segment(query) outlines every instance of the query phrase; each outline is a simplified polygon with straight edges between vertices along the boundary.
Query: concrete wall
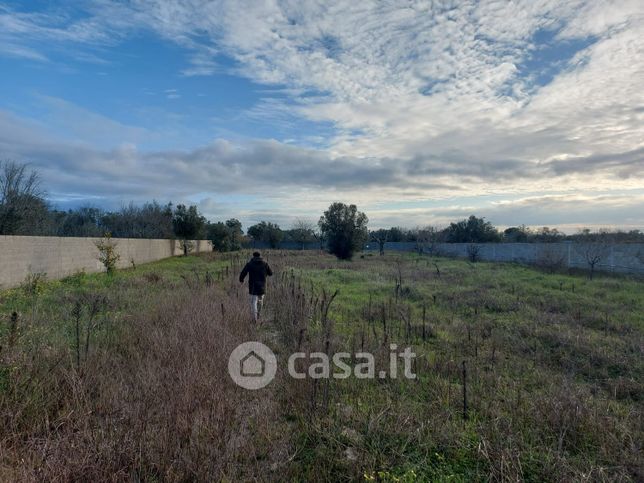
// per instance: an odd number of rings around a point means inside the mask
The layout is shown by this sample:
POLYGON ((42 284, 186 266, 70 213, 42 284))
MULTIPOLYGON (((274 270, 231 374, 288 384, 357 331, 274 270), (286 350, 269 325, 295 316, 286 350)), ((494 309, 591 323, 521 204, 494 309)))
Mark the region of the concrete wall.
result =
MULTIPOLYGON (((302 248, 301 243, 290 241, 283 241, 279 243, 278 249, 285 250, 301 250, 302 248)), ((256 249, 261 250, 270 249, 270 245, 268 242, 258 241, 252 241, 243 248, 252 249, 256 249)), ((320 246, 319 242, 315 241, 313 242, 307 242, 303 245, 305 250, 319 250, 320 246)))
MULTIPOLYGON (((31 273, 46 273, 48 279, 59 279, 82 270, 88 273, 104 271, 104 267, 98 260, 98 251, 95 244, 101 238, 49 237, 21 236, 0 236, 0 287, 5 288, 18 285, 31 273)), ((183 254, 180 244, 178 240, 151 239, 113 239, 117 246, 117 251, 120 255, 119 268, 131 267, 132 263, 139 264, 183 254)), ((212 243, 207 240, 195 240, 193 244, 193 252, 203 252, 212 251, 212 243)))
MULTIPOLYGON (((481 260, 533 264, 551 265, 560 264, 565 268, 574 268, 589 269, 588 263, 585 258, 585 251, 589 250, 601 254, 601 259, 596 266, 597 270, 614 272, 644 274, 644 244, 637 243, 606 245, 602 244, 582 244, 571 242, 561 243, 489 243, 475 244, 479 249, 479 256, 481 260)), ((438 243, 434 248, 437 254, 460 258, 467 258, 469 243, 438 243)), ((384 251, 418 251, 418 244, 414 242, 386 242, 384 251)), ((300 250, 300 245, 293 242, 281 242, 279 249, 290 250, 300 250)), ((377 242, 370 242, 365 245, 365 251, 378 251, 379 247, 377 242)), ((268 243, 261 242, 255 242, 247 248, 268 249, 268 243)), ((319 244, 315 242, 305 244, 305 250, 319 250, 319 244)), ((424 249, 425 254, 430 251, 430 244, 425 244, 424 249)))
MULTIPOLYGON (((559 263, 566 268, 576 268, 589 269, 586 253, 599 255, 600 259, 595 268, 604 271, 644 274, 644 244, 638 243, 605 245, 600 244, 565 242, 563 243, 491 243, 475 244, 479 250, 479 256, 481 260, 513 262, 532 264, 555 264, 559 263)), ((468 247, 472 244, 464 243, 441 243, 435 245, 434 249, 436 253, 440 255, 464 258, 468 258, 468 247)), ((417 249, 417 244, 412 242, 387 242, 384 250, 412 251, 417 249)), ((367 250, 379 251, 378 244, 372 242, 365 246, 367 250)), ((425 245, 424 252, 428 252, 430 245, 425 245)))

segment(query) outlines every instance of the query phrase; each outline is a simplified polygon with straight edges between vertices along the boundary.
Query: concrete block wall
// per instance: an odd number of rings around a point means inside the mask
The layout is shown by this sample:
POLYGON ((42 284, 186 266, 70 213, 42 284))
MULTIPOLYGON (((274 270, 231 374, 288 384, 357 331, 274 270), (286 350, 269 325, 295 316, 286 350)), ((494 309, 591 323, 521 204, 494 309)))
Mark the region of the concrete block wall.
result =
MULTIPOLYGON (((99 238, 10 236, 0 236, 0 288, 12 287, 21 284, 30 273, 46 273, 48 279, 59 279, 83 270, 88 273, 101 272, 105 270, 98 258, 98 250, 95 245, 99 238)), ((117 267, 122 268, 130 267, 132 263, 141 264, 183 254, 180 242, 176 240, 152 239, 115 239, 116 247, 120 257, 117 267)), ((193 245, 193 253, 212 251, 212 243, 208 240, 194 240, 193 245)))
MULTIPOLYGON (((584 255, 585 250, 589 244, 579 244, 571 242, 562 243, 486 243, 478 244, 480 259, 488 261, 513 262, 529 264, 548 263, 560 261, 563 267, 588 269, 589 267, 584 255)), ((644 274, 644 244, 637 243, 596 246, 595 250, 601 251, 601 260, 596 266, 596 270, 626 273, 644 274)), ((468 258, 468 243, 438 243, 434 248, 439 255, 460 258, 468 258)), ((417 244, 408 242, 387 242, 385 246, 385 251, 412 251, 417 250, 417 244)), ((378 251, 378 243, 371 242, 365 246, 366 250, 378 251)), ((426 246, 426 252, 430 246, 426 246)))
MULTIPOLYGON (((263 250, 270 249, 270 245, 268 242, 260 241, 252 241, 244 246, 244 249, 254 250, 252 249, 263 250)), ((302 248, 301 243, 290 241, 283 241, 279 244, 278 249, 283 250, 301 250, 302 248)), ((304 250, 319 250, 320 246, 319 242, 315 241, 313 242, 306 242, 304 245, 304 250)))

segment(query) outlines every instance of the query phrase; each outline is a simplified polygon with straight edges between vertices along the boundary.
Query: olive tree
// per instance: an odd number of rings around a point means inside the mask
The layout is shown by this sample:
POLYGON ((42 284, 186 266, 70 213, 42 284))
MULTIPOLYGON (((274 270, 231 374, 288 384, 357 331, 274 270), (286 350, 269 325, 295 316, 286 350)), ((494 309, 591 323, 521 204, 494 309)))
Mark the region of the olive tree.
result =
POLYGON ((268 243, 271 249, 277 248, 283 239, 284 233, 278 225, 270 222, 261 221, 261 222, 248 228, 247 233, 255 241, 260 241, 268 243))
POLYGON ((230 250, 235 251, 240 250, 243 236, 242 224, 239 220, 235 218, 230 219, 226 220, 225 224, 229 231, 230 235, 230 250))
POLYGON ((329 251, 341 259, 351 259, 355 251, 360 250, 368 238, 368 232, 367 228, 368 218, 364 213, 358 211, 356 205, 348 205, 339 202, 335 202, 325 211, 318 223, 321 232, 327 240, 328 247, 329 251))
POLYGON ((205 219, 198 211, 196 206, 185 207, 187 206, 180 204, 175 207, 172 221, 174 233, 181 241, 183 250, 186 256, 191 249, 190 240, 194 239, 201 234, 206 223, 205 219))

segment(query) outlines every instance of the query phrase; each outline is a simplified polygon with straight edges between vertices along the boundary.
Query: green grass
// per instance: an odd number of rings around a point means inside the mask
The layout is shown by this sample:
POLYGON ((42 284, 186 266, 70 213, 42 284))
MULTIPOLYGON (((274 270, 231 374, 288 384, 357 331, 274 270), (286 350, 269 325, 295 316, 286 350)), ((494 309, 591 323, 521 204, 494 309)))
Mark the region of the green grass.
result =
MULTIPOLYGON (((644 370, 641 348, 644 341, 644 283, 639 279, 598 274, 592 282, 582 274, 547 274, 527 266, 424 257, 412 254, 367 255, 348 263, 315 253, 273 252, 266 255, 277 273, 270 283, 266 306, 272 321, 255 335, 269 341, 280 357, 290 351, 287 341, 297 339, 296 328, 306 328, 305 350, 323 350, 328 330, 331 351, 365 349, 376 353, 379 365, 389 357, 385 342, 412 347, 417 355, 416 380, 330 380, 327 405, 322 403, 320 388, 313 389, 312 380, 286 381, 273 392, 265 393, 279 409, 273 424, 290 456, 269 479, 395 481, 581 480, 585 475, 594 480, 639 480, 639 445, 644 434, 641 426, 644 370), (330 328, 325 327, 319 312, 306 305, 338 290, 329 312, 330 328), (463 420, 463 361, 467 366, 468 419, 463 420), (299 313, 292 307, 296 296, 307 301, 299 313), (426 338, 422 336, 424 310, 426 338), (396 291, 398 276, 403 282, 396 291)), ((116 352, 136 314, 153 313, 160 302, 181 287, 203 287, 207 272, 228 295, 219 295, 226 304, 246 304, 235 280, 241 259, 237 255, 175 257, 108 275, 104 274, 78 274, 59 281, 46 281, 30 291, 22 287, 0 292, 0 345, 9 341, 11 313, 21 314, 15 341, 23 356, 12 361, 0 359, 0 395, 11 386, 13 371, 20 370, 32 354, 63 347, 72 354, 76 344, 73 305, 98 295, 107 299, 91 344, 116 352)), ((260 457, 270 462, 270 447, 260 457)), ((37 414, 37 400, 31 409, 37 414)))
MULTIPOLYGON (((365 307, 387 306, 388 341, 412 345, 419 358, 429 361, 416 382, 331 382, 336 401, 361 410, 351 423, 367 437, 356 448, 368 476, 383 480, 403 481, 411 470, 419 479, 435 481, 470 481, 505 474, 531 481, 577 477, 583 472, 634 478, 637 458, 633 448, 626 450, 630 438, 643 436, 636 415, 641 415, 642 384, 644 369, 641 347, 644 319, 644 294, 641 280, 601 275, 591 282, 582 275, 546 274, 529 267, 511 264, 471 263, 448 259, 431 259, 414 255, 390 255, 384 258, 369 257, 317 267, 315 261, 296 260, 291 268, 303 279, 302 286, 312 283, 315 290, 340 291, 329 313, 335 324, 336 344, 347 349, 362 333, 375 334, 375 347, 385 336, 376 314, 374 323, 366 325, 364 318, 365 307), (420 324, 423 307, 433 336, 423 342, 416 333, 407 339, 401 317, 388 309, 393 304, 411 316, 414 328, 420 324), (469 365, 469 421, 462 421, 462 376, 459 368, 463 360, 469 365), (402 273, 402 286, 396 301, 395 287, 399 266, 402 273), (375 426, 373 421, 380 414, 391 414, 391 420, 375 426), (486 444, 492 448, 486 457, 481 450, 486 444), (423 437, 416 435, 417 428, 426 428, 423 437), (558 425, 571 426, 562 435, 558 425)), ((338 451, 328 451, 340 429, 332 416, 325 422, 311 428, 302 424, 308 457, 299 462, 304 468, 316 461, 328 471, 330 480, 344 473, 337 466, 338 451)))
POLYGON ((18 287, 0 292, 0 322, 0 337, 8 331, 8 320, 13 312, 32 318, 47 319, 51 323, 38 327, 20 327, 20 334, 28 338, 45 338, 54 342, 61 337, 69 339, 73 329, 70 324, 70 314, 72 302, 88 294, 102 294, 115 302, 103 316, 107 318, 114 317, 127 313, 137 312, 147 309, 140 304, 146 300, 155 299, 149 295, 160 294, 175 285, 186 283, 184 277, 190 279, 196 276, 204 277, 208 271, 216 278, 223 273, 228 263, 226 259, 214 260, 203 257, 191 256, 187 257, 174 257, 118 271, 112 275, 104 273, 91 273, 78 272, 60 280, 47 280, 45 275, 44 279, 38 283, 36 294, 31 293, 23 285, 18 287), (143 291, 147 297, 141 297, 143 291))

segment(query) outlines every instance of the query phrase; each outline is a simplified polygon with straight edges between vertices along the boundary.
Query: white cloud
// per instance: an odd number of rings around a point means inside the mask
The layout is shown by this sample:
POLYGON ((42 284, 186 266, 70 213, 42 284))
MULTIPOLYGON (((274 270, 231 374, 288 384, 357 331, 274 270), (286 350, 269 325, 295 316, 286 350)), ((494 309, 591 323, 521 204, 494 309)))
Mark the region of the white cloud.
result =
POLYGON ((386 227, 398 225, 401 219, 406 221, 405 226, 423 226, 430 224, 437 226, 446 226, 451 222, 466 218, 471 215, 483 216, 498 227, 518 226, 523 224, 533 227, 557 227, 568 233, 573 233, 584 227, 596 229, 603 228, 614 228, 616 219, 620 220, 618 227, 624 229, 642 229, 642 223, 637 214, 644 211, 644 192, 637 190, 630 192, 598 194, 581 193, 544 195, 504 199, 500 201, 485 201, 474 204, 460 204, 447 202, 431 208, 423 207, 404 208, 395 210, 372 207, 367 212, 376 222, 378 227, 386 227))
MULTIPOLYGON (((501 161, 513 160, 527 172, 552 160, 581 159, 598 154, 620 158, 623 153, 636 151, 642 144, 642 111, 634 109, 644 104, 644 62, 644 28, 642 4, 637 2, 523 2, 457 2, 449 9, 430 2, 387 4, 380 2, 327 2, 320 4, 293 2, 213 2, 200 10, 196 19, 194 5, 170 8, 163 2, 141 4, 160 21, 161 29, 180 36, 203 31, 222 50, 239 61, 242 74, 265 84, 280 83, 319 94, 299 99, 299 106, 288 108, 312 120, 333 122, 340 133, 329 141, 331 156, 363 156, 365 163, 384 158, 414 160, 427 168, 460 173, 470 168, 473 179, 501 161), (517 67, 534 47, 531 36, 542 29, 561 29, 559 38, 599 37, 588 47, 577 55, 547 87, 530 86, 517 67)), ((257 113, 276 104, 265 101, 250 113, 257 113)), ((567 183, 553 174, 550 184, 567 183)))
MULTIPOLYGON (((212 181, 233 180, 222 186, 235 186, 244 169, 265 169, 253 156, 270 156, 269 168, 284 173, 285 187, 294 180, 310 187, 325 182, 330 190, 357 189, 351 195, 369 204, 379 200, 438 198, 450 190, 444 186, 461 186, 474 196, 492 192, 511 193, 573 191, 599 192, 641 188, 644 166, 644 4, 638 0, 530 0, 502 2, 468 0, 449 2, 419 1, 406 2, 348 1, 325 2, 228 0, 214 2, 157 0, 141 0, 125 3, 102 0, 94 1, 80 20, 64 14, 22 14, 0 9, 1 39, 20 55, 43 61, 47 55, 34 48, 34 41, 72 42, 106 46, 140 29, 150 30, 190 50, 182 75, 209 75, 221 69, 214 58, 223 54, 236 60, 235 72, 291 96, 288 102, 272 99, 269 91, 259 105, 241 114, 251 120, 271 119, 285 127, 296 125, 299 118, 333 123, 337 132, 323 142, 327 150, 312 150, 266 141, 251 141, 246 145, 215 144, 176 154, 154 152, 171 170, 188 174, 187 163, 195 163, 216 174, 212 181), (536 56, 536 62, 549 62, 562 68, 546 86, 535 83, 535 76, 525 75, 525 62, 536 56), (540 58, 534 35, 550 31, 553 59, 540 58), (558 43, 563 51, 575 44, 581 49, 570 59, 556 56, 558 43), (231 163, 221 173, 215 160, 231 163)), ((150 162, 146 153, 134 152, 139 168, 150 162)))

